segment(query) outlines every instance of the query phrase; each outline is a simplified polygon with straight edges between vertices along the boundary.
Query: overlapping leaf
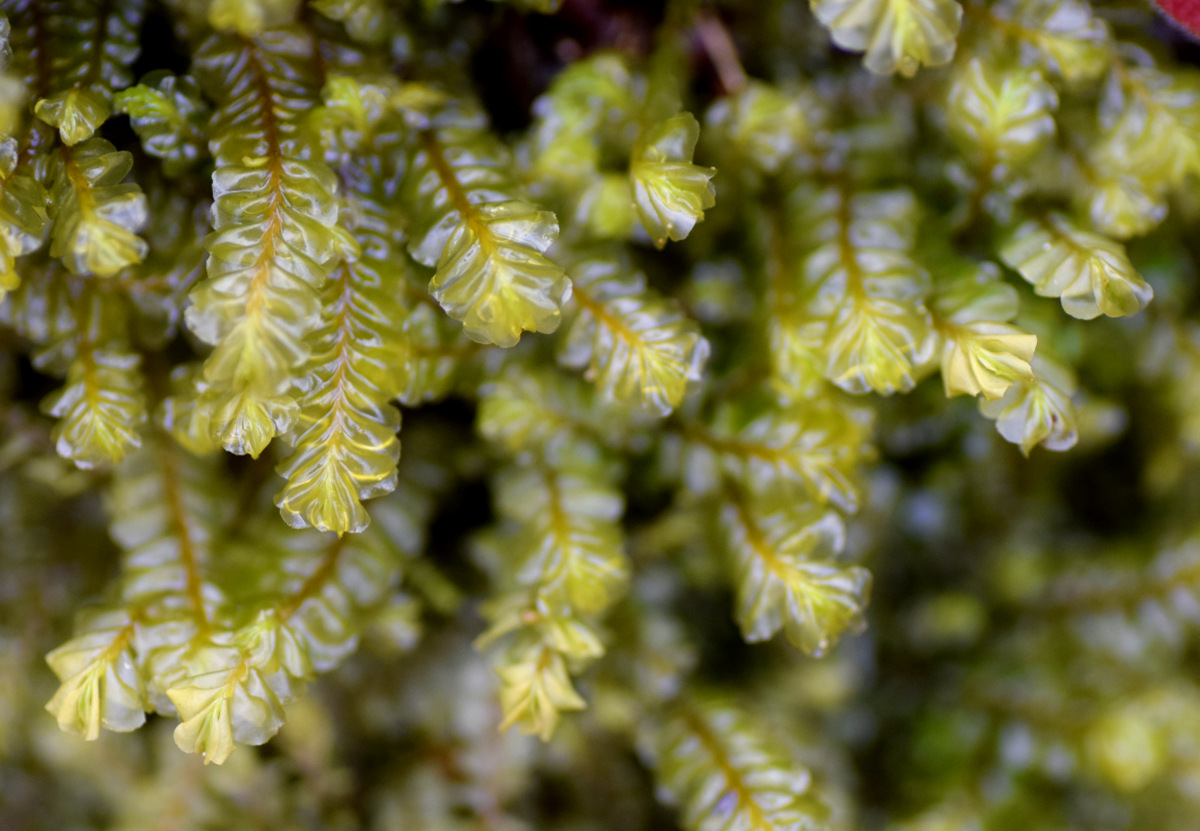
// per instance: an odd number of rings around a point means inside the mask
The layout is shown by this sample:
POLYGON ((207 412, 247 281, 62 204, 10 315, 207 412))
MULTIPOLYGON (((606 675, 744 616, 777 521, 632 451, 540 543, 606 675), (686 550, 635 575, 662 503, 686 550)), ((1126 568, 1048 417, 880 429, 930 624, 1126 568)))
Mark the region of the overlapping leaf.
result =
POLYGON ((1039 296, 1061 298, 1064 310, 1073 317, 1089 320, 1102 314, 1112 317, 1128 316, 1139 312, 1153 297, 1153 291, 1131 264, 1122 245, 1100 236, 1078 229, 1064 216, 1053 214, 1047 217, 1026 221, 1016 228, 999 254, 1005 263, 1017 271, 1032 285, 1039 296))
POLYGON ((354 242, 337 225, 336 179, 330 169, 317 158, 312 140, 300 123, 317 93, 308 62, 311 54, 308 38, 286 29, 253 41, 211 37, 196 58, 197 77, 219 106, 213 122, 214 188, 213 233, 208 240, 208 278, 192 292, 186 320, 193 333, 216 348, 205 363, 202 404, 210 420, 213 437, 231 452, 258 456, 273 437, 289 430, 298 408, 291 392, 293 369, 306 364, 310 349, 305 339, 320 319, 320 295, 330 269, 343 256, 353 256, 354 242))
POLYGON ((686 238, 697 222, 703 220, 704 210, 715 206, 715 190, 710 181, 717 171, 691 163, 699 135, 699 124, 691 113, 681 113, 648 128, 633 149, 629 173, 634 201, 643 226, 657 248, 664 247, 668 239, 678 241, 686 238))
POLYGON ((813 793, 811 774, 803 765, 785 755, 763 725, 724 701, 705 699, 683 704, 672 713, 656 735, 654 768, 659 784, 680 809, 682 825, 690 831, 815 831, 826 827, 829 811, 813 793))
POLYGON ((466 334, 474 340, 510 348, 517 343, 523 331, 553 332, 560 323, 562 306, 570 296, 570 283, 562 269, 544 255, 559 233, 556 217, 515 197, 516 190, 509 173, 510 161, 506 152, 484 132, 472 126, 457 126, 422 134, 421 145, 410 172, 410 186, 417 202, 416 223, 409 249, 418 261, 437 268, 429 288, 448 314, 463 322, 466 334))
POLYGON ((843 546, 844 532, 841 520, 833 511, 793 505, 764 513, 735 491, 722 510, 722 524, 737 565, 737 619, 747 642, 766 641, 783 628, 791 644, 811 655, 824 655, 844 632, 858 633, 866 626, 863 616, 871 581, 870 573, 858 566, 843 566, 834 561, 843 546))
POLYGON ((963 12, 956 0, 810 0, 814 13, 820 22, 828 28, 835 43, 844 49, 865 52, 864 63, 870 71, 882 74, 897 72, 906 77, 913 76, 921 65, 934 66, 949 62, 954 54, 963 12))
POLYGON ((589 260, 574 269, 575 290, 574 302, 580 309, 560 353, 560 363, 573 368, 586 369, 585 377, 594 382, 601 397, 615 404, 631 406, 657 416, 666 416, 681 403, 689 383, 699 380, 701 370, 709 354, 709 344, 698 332, 698 326, 673 305, 646 288, 644 275, 622 271, 622 259, 608 260, 589 260))

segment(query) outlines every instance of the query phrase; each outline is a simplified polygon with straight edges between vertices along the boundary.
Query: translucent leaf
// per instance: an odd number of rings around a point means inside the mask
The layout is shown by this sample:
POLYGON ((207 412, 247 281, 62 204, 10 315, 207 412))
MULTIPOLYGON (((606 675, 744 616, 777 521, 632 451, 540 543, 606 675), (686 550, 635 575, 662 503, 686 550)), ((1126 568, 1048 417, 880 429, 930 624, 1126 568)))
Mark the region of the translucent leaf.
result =
POLYGON ((388 37, 387 8, 384 0, 315 0, 311 5, 324 16, 342 23, 350 36, 361 43, 379 44, 388 37))
POLYGON ((709 352, 709 344, 699 333, 697 325, 672 304, 646 289, 643 274, 623 272, 621 259, 586 261, 574 269, 574 300, 580 309, 560 353, 560 363, 573 368, 586 368, 585 377, 595 383, 601 398, 619 405, 629 405, 659 417, 667 415, 681 403, 689 382, 698 381, 709 352))
POLYGON ((1011 168, 1029 160, 1053 137, 1055 130, 1054 112, 1058 103, 1057 94, 1037 70, 1024 68, 1002 71, 973 56, 958 69, 949 93, 947 114, 951 133, 973 156, 977 164, 988 166, 1001 165, 1011 168))
POLYGON ((721 424, 710 432, 692 428, 684 431, 685 436, 717 455, 720 464, 749 490, 762 495, 794 494, 823 504, 830 502, 844 510, 855 511, 858 502, 857 467, 872 455, 868 442, 869 420, 864 412, 835 406, 825 399, 816 399, 787 410, 769 410, 737 429, 721 424))
POLYGON ((1104 86, 1099 111, 1103 142, 1098 161, 1109 163, 1144 182, 1179 186, 1188 173, 1200 171, 1200 143, 1194 134, 1200 120, 1200 84, 1193 74, 1169 73, 1149 65, 1128 67, 1121 72, 1112 72, 1104 86))
POLYGON ((45 708, 56 718, 61 729, 82 734, 89 741, 98 738, 100 728, 122 732, 134 730, 145 722, 144 685, 136 670, 130 649, 133 625, 126 616, 116 614, 113 621, 102 617, 96 623, 100 626, 67 642, 47 655, 46 661, 62 683, 45 708))
POLYGON ((131 123, 146 152, 164 161, 163 171, 169 176, 177 176, 193 166, 206 153, 205 128, 210 114, 197 85, 190 76, 176 76, 162 70, 157 70, 144 76, 138 85, 117 93, 114 103, 117 110, 130 116, 131 123))
POLYGON ((667 797, 682 809, 681 824, 690 831, 816 831, 827 827, 829 812, 814 792, 810 770, 787 756, 766 726, 724 702, 704 698, 697 701, 686 701, 675 709, 654 737, 654 767, 657 781, 667 797))
POLYGON ((521 560, 516 580, 521 584, 536 587, 539 598, 553 611, 563 609, 586 613, 596 612, 608 607, 628 578, 628 566, 622 549, 623 539, 618 521, 623 510, 622 496, 593 471, 585 469, 562 472, 547 469, 529 470, 505 479, 499 490, 502 512, 527 523, 516 544, 521 560))
POLYGON ((317 158, 312 138, 301 124, 314 103, 316 82, 311 73, 311 43, 298 33, 286 30, 269 33, 254 41, 212 37, 198 53, 194 66, 199 82, 218 104, 211 133, 216 168, 213 173, 213 233, 208 239, 208 278, 193 290, 185 321, 196 336, 216 347, 205 363, 200 402, 214 437, 231 452, 258 456, 274 436, 287 432, 298 410, 291 392, 294 367, 306 365, 310 350, 305 337, 320 321, 320 291, 337 259, 356 256, 354 241, 337 224, 336 180, 331 170, 317 158))
POLYGON ((561 306, 570 296, 571 286, 562 269, 543 256, 559 232, 555 216, 522 202, 501 202, 469 208, 470 217, 451 231, 429 288, 450 316, 462 321, 467 335, 477 341, 509 348, 517 343, 523 331, 553 332, 560 324, 561 306))
POLYGON ((512 456, 533 451, 552 461, 592 437, 618 443, 626 421, 597 410, 591 391, 577 380, 550 369, 534 370, 515 363, 509 367, 500 378, 482 387, 477 419, 479 433, 512 456))
POLYGON ((423 133, 421 148, 409 178, 418 203, 418 220, 409 249, 419 262, 438 267, 429 288, 450 316, 462 321, 467 335, 476 341, 510 347, 517 343, 523 331, 552 332, 559 326, 562 304, 570 297, 570 283, 562 269, 543 255, 559 234, 555 216, 509 196, 517 191, 510 177, 508 155, 482 132, 468 126, 423 133))
POLYGON ((1108 30, 1104 23, 1094 16, 1086 0, 1016 0, 997 4, 995 8, 996 19, 1001 23, 1002 30, 1016 36, 1027 60, 1040 60, 1070 83, 1077 83, 1097 77, 1108 67, 1111 47, 1108 30))
POLYGON ((1006 322, 1017 313, 1017 295, 1012 287, 996 281, 994 273, 982 272, 979 280, 963 279, 941 292, 933 306, 943 338, 941 371, 947 397, 961 394, 980 395, 989 400, 1000 398, 1015 381, 1033 379, 1031 362, 1038 338, 1006 322))
POLYGON ((98 0, 62 0, 43 4, 45 11, 42 49, 48 49, 53 57, 49 75, 48 96, 36 102, 34 110, 39 119, 57 128, 64 143, 73 146, 90 138, 111 113, 113 93, 131 84, 130 68, 140 53, 140 38, 144 7, 144 0, 130 0, 118 3, 98 0))
POLYGON ((872 391, 885 395, 909 391, 915 386, 919 372, 933 355, 936 344, 929 314, 923 306, 882 298, 854 298, 840 307, 829 323, 824 343, 827 355, 824 376, 846 391, 859 394, 872 391))
POLYGON ((386 241, 359 231, 367 253, 358 262, 342 264, 326 290, 324 323, 311 337, 319 346, 312 358, 306 383, 310 390, 300 399, 292 452, 277 468, 288 482, 275 498, 285 522, 294 527, 312 526, 321 531, 361 532, 369 520, 361 501, 393 490, 400 447, 396 434, 400 426, 400 412, 389 403, 398 393, 393 365, 399 334, 395 321, 404 315, 389 289, 389 282, 404 276, 388 272, 386 241))
POLYGON ((418 302, 406 316, 401 329, 394 366, 395 382, 399 387, 397 399, 407 406, 416 406, 445 397, 450 391, 462 362, 478 348, 477 344, 466 339, 461 328, 452 322, 435 307, 418 302))
POLYGON ((53 431, 57 452, 83 469, 116 464, 141 444, 139 429, 146 420, 140 368, 141 357, 136 354, 95 349, 89 345, 81 348, 78 357, 72 363, 64 388, 46 399, 41 406, 47 413, 60 419, 53 431))
POLYGON ((800 152, 810 136, 810 129, 805 111, 806 100, 770 85, 753 79, 734 95, 717 99, 705 114, 705 127, 719 137, 716 142, 723 152, 732 152, 742 161, 765 173, 775 173, 800 152))
POLYGON ((828 28, 835 43, 845 49, 865 52, 864 64, 873 72, 883 74, 897 72, 910 78, 921 65, 934 66, 949 62, 954 54, 963 12, 956 0, 810 0, 813 12, 820 22, 828 28))
POLYGON ((845 631, 857 633, 865 627, 863 615, 871 582, 870 574, 861 567, 840 565, 833 561, 843 546, 844 530, 841 520, 832 511, 792 506, 763 515, 737 495, 722 510, 722 521, 737 563, 737 619, 747 642, 767 641, 782 628, 792 644, 806 653, 822 656, 845 631))
POLYGON ((201 754, 205 763, 223 764, 235 748, 235 742, 254 745, 264 743, 276 733, 283 723, 284 713, 282 704, 258 670, 249 667, 234 650, 214 649, 196 661, 201 664, 226 660, 233 664, 189 676, 185 681, 167 690, 167 694, 180 714, 181 722, 175 729, 174 738, 178 747, 185 752, 201 754))
POLYGON ((500 699, 503 716, 499 729, 504 730, 518 724, 524 734, 538 734, 544 741, 548 741, 556 728, 560 712, 582 710, 587 704, 573 688, 562 656, 549 647, 531 649, 525 656, 498 669, 501 681, 500 699))
POLYGON ((51 220, 51 256, 60 258, 74 274, 111 277, 128 266, 141 262, 148 252, 148 244, 136 234, 148 220, 145 196, 135 184, 122 182, 134 164, 129 153, 117 150, 104 139, 93 139, 73 147, 61 147, 51 163, 52 186, 50 193, 51 220))
POLYGON ((917 214, 913 195, 905 190, 853 194, 837 188, 821 191, 810 199, 796 220, 812 250, 803 263, 802 291, 805 301, 802 310, 807 320, 820 321, 824 329, 821 346, 823 375, 846 391, 859 394, 872 390, 884 395, 911 390, 935 352, 936 334, 922 299, 929 286, 929 275, 911 257, 917 214))
POLYGON ((90 138, 108 118, 112 111, 112 106, 108 98, 97 92, 85 89, 71 89, 38 101, 35 107, 35 115, 46 123, 58 129, 64 143, 71 146, 90 138))
POLYGON ((1050 450, 1060 451, 1069 449, 1077 442, 1076 413, 1070 398, 1076 385, 1067 370, 1039 356, 1035 356, 1033 361, 1034 379, 1015 382, 1000 400, 981 402, 980 409, 984 416, 997 420, 997 429, 1007 441, 1019 445, 1024 455, 1028 456, 1032 449, 1039 444, 1050 450))
POLYGON ((1028 221, 1016 228, 1000 253, 1002 260, 1033 285, 1037 294, 1044 297, 1060 297, 1065 311, 1073 317, 1088 320, 1103 314, 1112 317, 1128 316, 1139 312, 1153 297, 1153 291, 1131 264, 1122 245, 1094 234, 1079 230, 1064 216, 1053 214, 1047 217, 1028 221))
POLYGON ((18 168, 18 148, 16 139, 0 139, 0 303, 6 294, 18 286, 20 277, 17 271, 17 258, 33 252, 44 242, 49 225, 46 213, 47 194, 41 184, 18 168))
POLYGON ((254 36, 268 29, 282 26, 293 21, 300 0, 210 0, 208 19, 211 26, 219 31, 234 31, 243 36, 254 36))
POLYGON ((687 237, 696 223, 702 220, 704 210, 715 206, 715 190, 710 182, 716 170, 695 165, 691 161, 699 135, 699 124, 691 113, 680 113, 647 129, 634 147, 630 163, 630 176, 635 204, 642 223, 657 248, 664 247, 668 239, 678 241, 687 237))

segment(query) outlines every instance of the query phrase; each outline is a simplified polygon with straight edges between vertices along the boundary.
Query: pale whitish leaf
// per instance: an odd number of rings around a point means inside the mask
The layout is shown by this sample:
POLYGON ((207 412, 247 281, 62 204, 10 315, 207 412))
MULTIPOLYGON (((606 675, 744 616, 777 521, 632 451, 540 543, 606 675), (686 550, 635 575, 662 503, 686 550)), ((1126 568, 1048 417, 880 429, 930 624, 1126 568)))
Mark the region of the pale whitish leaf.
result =
POLYGON ((715 191, 710 181, 716 173, 715 169, 697 166, 691 161, 699 133, 699 124, 691 113, 681 113, 649 128, 634 147, 630 164, 630 178, 635 203, 643 225, 656 247, 662 248, 669 239, 676 241, 686 238, 696 223, 702 220, 704 210, 715 206, 715 191))
POLYGON ((929 313, 919 301, 897 301, 885 298, 850 296, 829 322, 823 346, 826 352, 825 377, 846 391, 857 394, 873 391, 885 395, 912 390, 919 378, 921 371, 934 354, 936 339, 929 313))
POLYGON ((482 389, 477 420, 478 430, 484 437, 512 455, 537 451, 553 461, 573 446, 593 437, 616 445, 623 439, 627 421, 610 413, 597 411, 593 391, 576 378, 550 368, 531 368, 515 363, 509 366, 498 380, 489 383, 482 389))
POLYGON ((594 382, 601 397, 616 404, 629 405, 657 416, 667 416, 683 399, 689 381, 697 381, 709 353, 709 343, 698 333, 699 326, 674 305, 646 288, 644 275, 624 272, 620 261, 590 260, 575 269, 575 301, 580 310, 560 354, 560 363, 575 368, 586 368, 585 377, 594 382))
POLYGON ((997 429, 1006 440, 1020 446, 1022 453, 1028 456, 1032 449, 1039 444, 1050 450, 1062 451, 1071 448, 1077 441, 1076 414, 1070 397, 1075 388, 1074 380, 1066 369, 1036 354, 1032 363, 1034 379, 1017 381, 999 400, 980 402, 980 409, 984 416, 997 420, 997 429))
POLYGON ((883 74, 899 73, 910 78, 921 65, 934 66, 946 63, 953 57, 963 12, 956 0, 810 0, 814 14, 830 31, 835 44, 845 49, 865 52, 864 64, 873 72, 883 74))
POLYGON ((810 771, 794 759, 788 757, 765 727, 725 702, 704 698, 678 706, 656 733, 653 751, 656 776, 667 797, 682 809, 682 825, 690 831, 821 831, 826 828, 829 811, 814 792, 810 771))
POLYGON ((473 206, 459 224, 450 232, 430 285, 431 292, 451 316, 462 321, 467 335, 477 341, 509 348, 517 343, 523 331, 553 332, 560 323, 561 307, 570 297, 571 285, 563 270, 543 255, 559 233, 556 217, 519 200, 473 206))
POLYGON ((80 733, 88 740, 97 739, 100 728, 122 732, 134 730, 145 722, 145 687, 134 663, 131 647, 134 625, 124 610, 96 616, 87 631, 49 653, 45 659, 62 683, 46 707, 63 730, 80 733))
POLYGON ((1122 245, 1106 238, 1077 229, 1065 216, 1053 214, 1047 217, 1027 221, 1014 230, 999 254, 1005 263, 1018 272, 1032 285, 1039 296, 1060 298, 1064 309, 1071 316, 1087 320, 1103 314, 1113 317, 1132 315, 1141 310, 1153 297, 1153 291, 1131 264, 1122 245))
POLYGON ((941 372, 947 397, 961 394, 980 395, 989 400, 1000 398, 1016 380, 1032 380, 1033 372, 1030 364, 1038 338, 1007 322, 1016 315, 1018 302, 1015 289, 996 280, 995 268, 981 269, 977 279, 962 279, 940 292, 933 305, 943 337, 941 372))
POLYGON ((819 656, 825 653, 845 631, 856 633, 865 628, 863 614, 870 588, 870 574, 859 566, 842 566, 834 560, 844 544, 844 527, 835 512, 809 507, 789 507, 763 514, 736 495, 722 509, 722 520, 737 566, 737 619, 747 642, 766 641, 783 628, 789 641, 804 652, 819 656))
POLYGON ((805 107, 813 103, 796 94, 791 94, 768 84, 752 79, 737 94, 717 99, 705 115, 706 129, 711 129, 719 136, 718 143, 724 153, 732 151, 744 164, 752 165, 765 173, 775 173, 799 153, 810 131, 805 107))

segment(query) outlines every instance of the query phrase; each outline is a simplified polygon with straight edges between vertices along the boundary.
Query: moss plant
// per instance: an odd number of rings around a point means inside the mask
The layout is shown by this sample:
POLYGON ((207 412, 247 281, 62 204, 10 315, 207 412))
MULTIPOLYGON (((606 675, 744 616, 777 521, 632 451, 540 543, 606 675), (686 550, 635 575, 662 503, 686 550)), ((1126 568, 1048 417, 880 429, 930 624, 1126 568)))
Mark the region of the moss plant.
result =
MULTIPOLYGON (((1200 52, 1148 3, 1074 0, 476 0, 0 0, 0 801, 0 828, 693 829, 697 831, 1183 829, 1200 828, 1200 701, 1195 626, 1200 620, 1200 337, 1193 265, 1200 217, 1200 52)), ((1162 3, 1187 28, 1195 3, 1162 3)))

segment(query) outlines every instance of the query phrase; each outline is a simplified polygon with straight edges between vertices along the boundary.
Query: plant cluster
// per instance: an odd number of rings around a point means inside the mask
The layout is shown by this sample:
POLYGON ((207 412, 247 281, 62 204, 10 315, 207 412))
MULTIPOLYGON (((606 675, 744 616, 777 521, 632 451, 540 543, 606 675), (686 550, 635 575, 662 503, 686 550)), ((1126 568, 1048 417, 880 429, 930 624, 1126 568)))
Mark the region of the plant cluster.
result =
POLYGON ((1193 629, 1199 618, 1200 326, 1192 317, 1200 161, 1200 79, 1190 46, 1147 5, 1079 0, 676 0, 651 4, 596 0, 0 0, 0 626, 0 825, 16 827, 578 828, 801 829, 1186 829, 1200 824, 1200 702, 1193 629))

